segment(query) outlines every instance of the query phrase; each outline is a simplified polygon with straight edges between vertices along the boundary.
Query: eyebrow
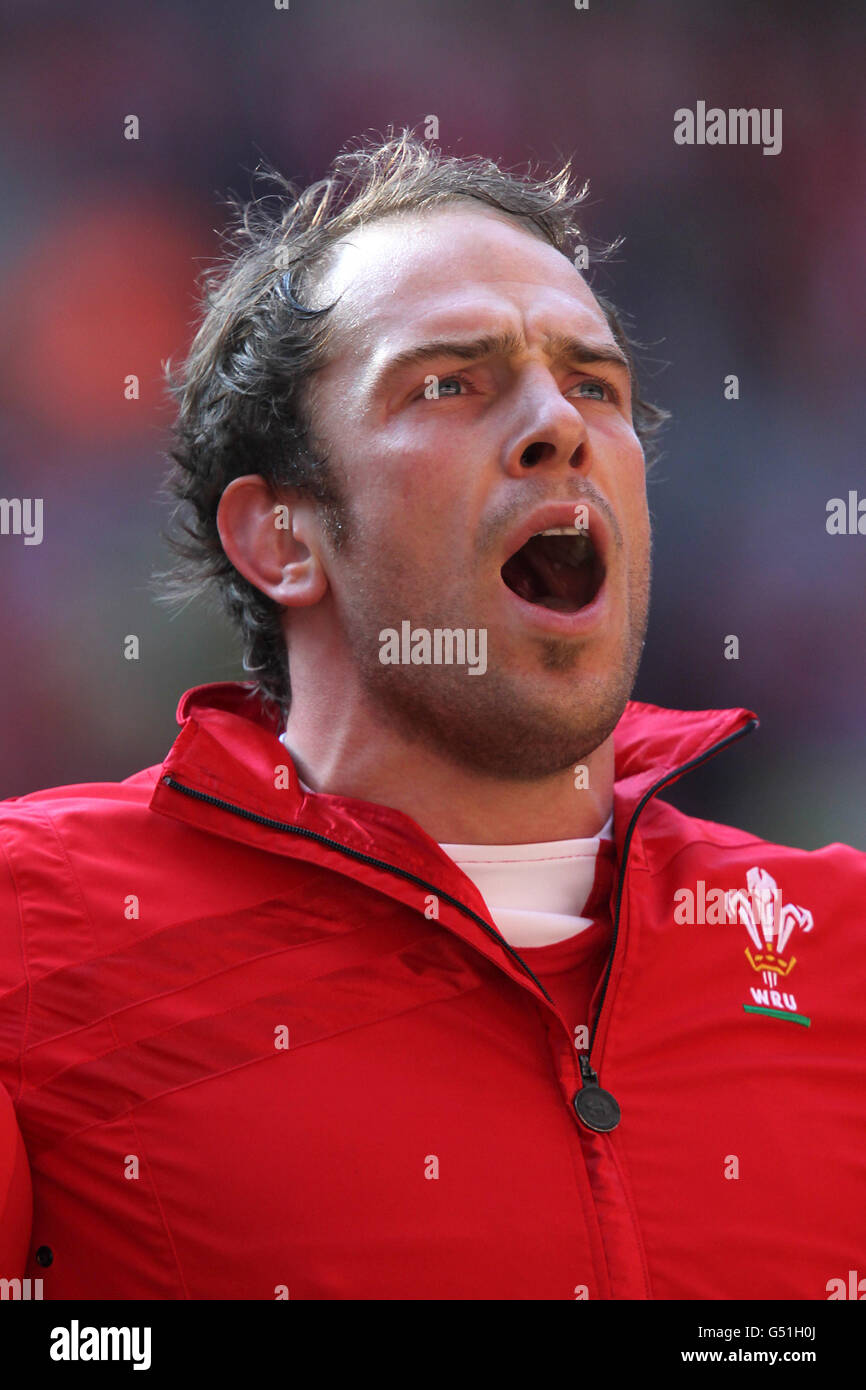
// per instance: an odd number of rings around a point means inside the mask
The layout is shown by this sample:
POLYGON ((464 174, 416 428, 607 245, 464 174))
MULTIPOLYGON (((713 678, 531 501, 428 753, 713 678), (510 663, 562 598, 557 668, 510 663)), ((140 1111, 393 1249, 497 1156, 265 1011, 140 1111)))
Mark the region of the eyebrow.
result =
MULTIPOLYGON (((477 362, 493 356, 512 357, 527 351, 523 336, 510 332, 482 335, 472 339, 440 339, 424 342, 402 350, 391 356, 377 373, 371 387, 371 395, 379 395, 397 375, 409 368, 445 358, 468 362, 477 362)), ((630 378, 629 360, 617 345, 605 343, 593 343, 568 334, 550 333, 543 337, 548 354, 555 362, 575 362, 583 365, 603 363, 623 369, 630 378)))

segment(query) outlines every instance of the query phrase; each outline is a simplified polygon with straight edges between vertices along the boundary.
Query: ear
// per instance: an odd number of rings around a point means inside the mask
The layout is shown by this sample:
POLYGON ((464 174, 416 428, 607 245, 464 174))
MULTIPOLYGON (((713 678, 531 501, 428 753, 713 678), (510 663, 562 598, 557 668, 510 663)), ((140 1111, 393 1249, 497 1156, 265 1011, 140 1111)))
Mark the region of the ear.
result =
POLYGON ((223 549, 234 567, 255 587, 285 607, 307 607, 319 602, 329 587, 327 574, 322 561, 321 531, 315 503, 296 496, 291 489, 282 489, 278 496, 261 475, 245 475, 233 480, 222 493, 217 512, 217 526, 223 549))

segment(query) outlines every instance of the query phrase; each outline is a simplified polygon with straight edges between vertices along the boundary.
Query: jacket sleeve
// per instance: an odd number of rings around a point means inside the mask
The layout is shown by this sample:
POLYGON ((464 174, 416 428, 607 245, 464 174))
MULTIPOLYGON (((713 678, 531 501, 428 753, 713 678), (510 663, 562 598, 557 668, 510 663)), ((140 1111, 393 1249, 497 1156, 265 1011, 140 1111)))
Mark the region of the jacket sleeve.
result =
POLYGON ((0 1278, 23 1278, 31 1239, 32 1219, 32 1189, 29 1162, 11 1098, 4 1086, 0 1083, 0 1278))
POLYGON ((16 1087, 23 1017, 24 976, 19 905, 13 877, 5 850, 8 845, 4 826, 0 822, 0 1278, 23 1278, 31 1238, 32 1216, 32 1190, 30 1166, 9 1087, 16 1087))

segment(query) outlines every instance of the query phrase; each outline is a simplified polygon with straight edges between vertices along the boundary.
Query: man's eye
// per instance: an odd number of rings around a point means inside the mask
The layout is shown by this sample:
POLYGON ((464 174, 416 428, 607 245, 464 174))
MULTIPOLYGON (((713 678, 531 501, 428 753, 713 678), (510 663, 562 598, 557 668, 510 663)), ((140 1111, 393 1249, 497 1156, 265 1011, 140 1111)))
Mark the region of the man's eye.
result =
POLYGON ((467 382, 463 374, 458 373, 453 375, 438 377, 433 374, 425 376, 423 390, 417 391, 413 399, 435 400, 441 397, 455 397, 463 393, 460 388, 467 386, 467 382))
POLYGON ((438 396, 452 396, 458 394, 459 388, 463 388, 464 382, 460 376, 451 376, 440 378, 438 384, 438 396))
POLYGON ((588 390, 599 394, 589 397, 593 399, 603 400, 612 398, 612 389, 606 382, 596 379, 588 379, 579 383, 573 390, 580 391, 588 390))

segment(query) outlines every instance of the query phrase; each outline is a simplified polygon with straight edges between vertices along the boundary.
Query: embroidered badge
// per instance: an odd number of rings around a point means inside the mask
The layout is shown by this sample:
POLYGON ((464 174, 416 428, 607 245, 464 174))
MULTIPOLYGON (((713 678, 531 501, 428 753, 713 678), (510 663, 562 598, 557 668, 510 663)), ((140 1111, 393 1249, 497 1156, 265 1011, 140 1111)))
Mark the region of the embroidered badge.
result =
POLYGON ((754 984, 749 988, 752 1002, 743 1004, 744 1011, 785 1019, 809 1027, 812 1019, 799 1012, 795 995, 788 990, 779 988, 780 983, 787 981, 797 962, 794 954, 785 954, 795 926, 805 933, 811 932, 814 925, 812 913, 808 909, 788 903, 782 904, 782 893, 773 877, 765 870, 753 866, 747 873, 747 888, 726 893, 726 906, 729 920, 738 921, 746 928, 752 944, 745 949, 746 958, 752 970, 762 977, 763 987, 754 984))

